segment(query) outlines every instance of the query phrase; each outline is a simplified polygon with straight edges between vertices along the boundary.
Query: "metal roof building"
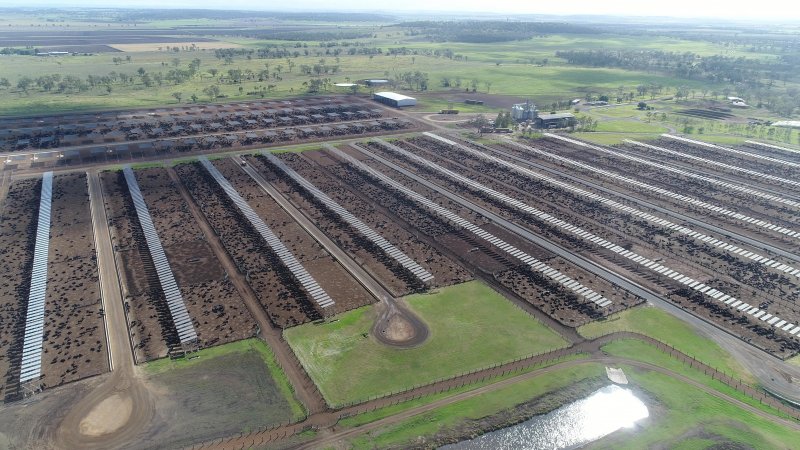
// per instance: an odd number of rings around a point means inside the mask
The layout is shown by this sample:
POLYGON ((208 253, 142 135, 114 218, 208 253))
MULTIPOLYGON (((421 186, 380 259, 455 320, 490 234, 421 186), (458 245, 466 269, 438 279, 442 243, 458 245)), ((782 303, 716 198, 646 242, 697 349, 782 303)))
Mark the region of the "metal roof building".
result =
POLYGON ((373 95, 373 100, 377 101, 390 106, 395 107, 413 106, 416 105, 417 101, 415 98, 392 92, 378 92, 373 95))
POLYGON ((576 124, 576 119, 574 115, 570 113, 557 113, 555 114, 539 114, 535 121, 537 127, 546 129, 557 128, 565 128, 576 124))

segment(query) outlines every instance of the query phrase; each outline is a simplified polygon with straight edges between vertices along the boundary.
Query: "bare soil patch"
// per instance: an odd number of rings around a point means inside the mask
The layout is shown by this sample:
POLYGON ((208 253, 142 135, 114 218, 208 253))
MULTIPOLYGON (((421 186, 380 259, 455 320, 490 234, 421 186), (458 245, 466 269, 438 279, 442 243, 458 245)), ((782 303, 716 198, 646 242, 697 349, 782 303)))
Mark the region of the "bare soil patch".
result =
POLYGON ((111 433, 117 430, 125 424, 130 416, 132 411, 132 400, 128 397, 122 397, 118 394, 114 394, 104 400, 94 408, 86 418, 80 423, 80 430, 83 435, 96 437, 111 433))

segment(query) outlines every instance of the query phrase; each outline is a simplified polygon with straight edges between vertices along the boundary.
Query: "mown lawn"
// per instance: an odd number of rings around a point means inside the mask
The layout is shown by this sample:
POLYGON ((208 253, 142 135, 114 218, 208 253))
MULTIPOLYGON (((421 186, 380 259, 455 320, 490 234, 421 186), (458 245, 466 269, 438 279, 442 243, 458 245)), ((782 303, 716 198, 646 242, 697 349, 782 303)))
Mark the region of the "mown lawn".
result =
POLYGON ((379 343, 368 335, 374 319, 372 305, 339 315, 335 321, 321 325, 307 324, 286 330, 284 335, 305 368, 329 403, 334 406, 382 395, 500 363, 562 347, 566 344, 559 336, 484 284, 475 281, 441 289, 436 293, 410 296, 405 301, 429 325, 430 335, 427 341, 417 348, 400 350, 379 343))

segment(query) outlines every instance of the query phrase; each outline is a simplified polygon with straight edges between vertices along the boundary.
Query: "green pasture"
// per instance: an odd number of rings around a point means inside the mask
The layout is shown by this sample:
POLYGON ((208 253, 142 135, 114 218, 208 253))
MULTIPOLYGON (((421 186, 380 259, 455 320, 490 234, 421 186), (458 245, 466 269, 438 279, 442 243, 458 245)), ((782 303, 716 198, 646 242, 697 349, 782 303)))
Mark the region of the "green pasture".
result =
MULTIPOLYGON (((579 37, 555 35, 528 41, 488 44, 404 42, 399 35, 356 40, 384 48, 405 46, 420 50, 449 48, 466 56, 466 60, 458 61, 440 57, 419 55, 391 56, 381 55, 372 57, 361 55, 318 56, 310 55, 290 59, 295 66, 290 72, 287 60, 236 57, 232 65, 216 58, 213 50, 180 51, 150 51, 42 58, 26 56, 4 56, 0 69, 0 78, 9 78, 12 89, 0 89, 0 115, 18 115, 61 111, 152 107, 179 103, 171 94, 181 92, 183 103, 188 103, 193 93, 201 103, 211 101, 202 89, 216 82, 208 70, 218 69, 217 78, 231 69, 250 70, 256 73, 268 67, 271 74, 281 65, 280 80, 251 81, 238 84, 218 83, 222 96, 214 101, 261 99, 260 95, 247 95, 259 88, 274 85, 265 97, 278 99, 307 93, 307 88, 302 84, 312 77, 300 73, 300 65, 317 65, 322 58, 327 65, 339 65, 339 72, 322 76, 336 82, 369 78, 390 78, 407 71, 428 73, 428 93, 449 93, 440 83, 442 78, 461 79, 462 89, 469 87, 472 80, 478 80, 477 92, 529 97, 543 101, 584 97, 587 92, 601 93, 615 92, 622 86, 626 92, 641 84, 658 84, 673 89, 680 86, 698 90, 711 85, 702 81, 682 80, 651 73, 614 69, 566 66, 553 56, 554 51, 564 48, 587 48, 581 46, 600 46, 605 42, 628 47, 638 40, 626 37, 588 36, 579 37), (17 92, 16 83, 22 76, 36 77, 47 74, 74 75, 84 79, 89 75, 106 75, 112 72, 134 75, 141 67, 149 74, 165 73, 174 68, 173 58, 179 59, 178 67, 185 68, 194 58, 201 59, 200 75, 179 85, 164 84, 145 87, 137 77, 133 85, 113 85, 110 94, 103 85, 84 92, 70 94, 40 91, 36 86, 25 92, 17 92), (548 65, 533 65, 523 61, 530 58, 539 59, 549 58, 548 65), (132 61, 115 64, 112 58, 131 56, 132 61)), ((223 41, 251 47, 268 44, 285 45, 291 49, 295 42, 258 40, 224 36, 223 41)), ((653 37, 638 44, 643 48, 657 47, 664 38, 653 37)), ((667 39, 674 46, 711 44, 667 39)), ((443 109, 447 102, 430 100, 430 110, 443 109)), ((480 108, 460 105, 465 112, 484 112, 480 108)), ((309 52, 318 49, 318 43, 307 42, 309 52)), ((347 89, 332 88, 329 92, 349 93, 347 89)), ((369 94, 369 90, 361 88, 361 94, 369 94)))
POLYGON ((321 325, 307 324, 286 330, 284 336, 329 403, 334 406, 395 392, 522 357, 552 350, 564 346, 566 342, 552 331, 484 284, 475 281, 440 289, 435 293, 409 296, 406 300, 410 308, 428 324, 430 332, 428 340, 417 348, 403 350, 384 346, 368 335, 374 320, 374 307, 369 306, 339 315, 335 320, 321 325))
MULTIPOLYGON (((624 365, 622 367, 634 389, 644 391, 651 416, 644 424, 631 430, 621 430, 592 445, 592 448, 625 449, 651 448, 655 446, 672 448, 793 448, 800 434, 796 429, 791 429, 703 391, 665 374, 624 365), (702 445, 696 447, 698 435, 704 437, 702 445), (710 440, 711 446, 704 445, 710 440)), ((628 344, 621 342, 617 348, 605 347, 613 354, 625 354, 636 359, 648 360, 644 353, 660 351, 642 348, 647 344, 637 343, 636 348, 620 349, 628 344)), ((717 386, 717 390, 751 404, 762 411, 774 412, 724 386, 717 386)), ((670 358, 664 354, 660 358, 670 358)), ((682 372, 694 370, 686 368, 682 372)))
POLYGON ((578 366, 561 369, 532 378, 521 381, 478 396, 456 402, 384 427, 377 431, 354 438, 349 444, 355 449, 387 448, 394 445, 410 444, 420 437, 431 436, 444 429, 452 428, 469 421, 483 418, 512 408, 531 399, 537 398, 561 389, 572 387, 588 379, 605 376, 603 366, 595 363, 586 363, 578 366))
POLYGON ((651 306, 645 305, 628 309, 601 321, 596 321, 579 327, 578 332, 583 336, 590 339, 617 331, 632 331, 647 335, 673 346, 674 348, 726 373, 750 382, 753 377, 731 355, 714 342, 695 331, 691 326, 661 309, 651 306))

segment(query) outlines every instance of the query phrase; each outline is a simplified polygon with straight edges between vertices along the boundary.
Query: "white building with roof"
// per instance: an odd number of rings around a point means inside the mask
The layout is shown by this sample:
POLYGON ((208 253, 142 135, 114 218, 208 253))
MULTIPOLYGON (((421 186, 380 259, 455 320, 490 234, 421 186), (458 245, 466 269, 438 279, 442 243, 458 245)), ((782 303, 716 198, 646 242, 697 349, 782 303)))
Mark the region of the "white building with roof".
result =
POLYGON ((373 95, 373 100, 380 102, 389 106, 396 107, 413 106, 417 104, 416 98, 411 97, 401 94, 393 92, 378 92, 373 95))

